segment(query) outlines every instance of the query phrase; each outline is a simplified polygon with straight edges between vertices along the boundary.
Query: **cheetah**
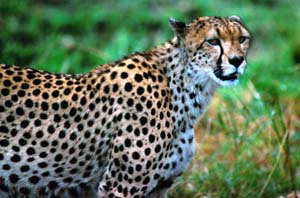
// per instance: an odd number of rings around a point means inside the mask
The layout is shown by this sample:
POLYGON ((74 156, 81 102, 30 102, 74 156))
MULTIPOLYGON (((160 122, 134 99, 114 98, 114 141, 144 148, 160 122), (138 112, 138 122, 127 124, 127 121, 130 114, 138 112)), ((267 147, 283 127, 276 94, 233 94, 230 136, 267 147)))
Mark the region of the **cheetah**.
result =
POLYGON ((0 198, 74 198, 78 197, 119 198, 137 198, 166 197, 168 189, 176 178, 186 170, 195 152, 194 126, 206 110, 212 97, 219 87, 237 85, 239 74, 243 74, 246 68, 246 57, 250 42, 250 34, 238 16, 228 17, 201 17, 187 23, 170 18, 168 23, 175 35, 172 39, 147 51, 133 54, 120 60, 100 66, 87 73, 78 75, 54 74, 29 68, 24 68, 2 64, 0 66, 0 198))

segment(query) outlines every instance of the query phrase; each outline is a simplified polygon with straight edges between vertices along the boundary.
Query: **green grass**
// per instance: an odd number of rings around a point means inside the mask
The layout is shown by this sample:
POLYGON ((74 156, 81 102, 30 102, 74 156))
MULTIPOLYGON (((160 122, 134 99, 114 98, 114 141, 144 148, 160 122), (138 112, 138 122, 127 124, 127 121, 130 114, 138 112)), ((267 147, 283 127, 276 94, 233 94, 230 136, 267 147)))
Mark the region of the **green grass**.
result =
POLYGON ((190 1, 180 0, 130 1, 102 0, 74 1, 48 0, 43 1, 29 0, 12 0, 8 1, 0 0, 0 63, 30 66, 56 73, 84 73, 100 64, 115 60, 135 51, 146 50, 169 39, 173 36, 167 24, 168 16, 187 21, 199 16, 210 15, 240 15, 251 32, 253 40, 248 59, 248 69, 239 86, 220 90, 208 111, 197 126, 197 154, 188 172, 181 177, 170 193, 170 197, 223 197, 242 198, 263 197, 268 198, 286 194, 295 189, 300 189, 300 109, 299 105, 300 93, 300 4, 298 0, 281 1, 271 0, 239 0, 222 1, 196 0, 190 1))

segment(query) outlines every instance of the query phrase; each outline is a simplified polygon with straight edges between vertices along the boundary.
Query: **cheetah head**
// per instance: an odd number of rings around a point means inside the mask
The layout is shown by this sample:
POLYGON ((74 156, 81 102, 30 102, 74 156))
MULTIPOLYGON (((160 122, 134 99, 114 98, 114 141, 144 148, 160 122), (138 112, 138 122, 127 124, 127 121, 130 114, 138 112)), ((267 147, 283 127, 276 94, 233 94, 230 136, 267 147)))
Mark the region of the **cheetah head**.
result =
POLYGON ((221 86, 230 86, 238 84, 238 78, 239 74, 243 74, 247 64, 246 61, 246 56, 250 42, 250 34, 246 29, 241 20, 238 16, 231 16, 229 17, 201 17, 188 24, 177 21, 174 19, 170 18, 169 23, 179 40, 180 46, 185 57, 186 67, 188 67, 190 75, 194 75, 196 79, 199 74, 203 75, 204 74, 221 86))

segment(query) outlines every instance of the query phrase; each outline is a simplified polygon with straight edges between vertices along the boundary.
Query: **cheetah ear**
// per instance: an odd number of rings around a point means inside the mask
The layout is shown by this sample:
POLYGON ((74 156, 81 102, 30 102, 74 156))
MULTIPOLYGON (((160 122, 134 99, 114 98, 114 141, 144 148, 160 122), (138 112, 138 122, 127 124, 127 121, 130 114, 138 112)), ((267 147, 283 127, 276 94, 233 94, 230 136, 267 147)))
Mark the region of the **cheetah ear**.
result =
POLYGON ((230 21, 231 20, 237 22, 241 24, 243 24, 243 22, 240 17, 236 15, 233 15, 228 17, 230 21))
POLYGON ((187 27, 185 23, 180 21, 177 21, 173 18, 169 18, 169 25, 174 32, 177 36, 182 37, 186 34, 187 27))

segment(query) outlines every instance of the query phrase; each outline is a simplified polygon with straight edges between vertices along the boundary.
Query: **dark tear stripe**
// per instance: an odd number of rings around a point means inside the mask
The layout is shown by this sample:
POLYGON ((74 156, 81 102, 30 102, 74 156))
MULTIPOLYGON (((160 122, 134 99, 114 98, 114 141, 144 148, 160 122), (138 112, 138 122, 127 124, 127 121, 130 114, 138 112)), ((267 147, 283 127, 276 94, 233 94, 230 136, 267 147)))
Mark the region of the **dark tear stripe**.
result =
POLYGON ((195 49, 198 51, 201 49, 205 41, 206 43, 206 40, 205 40, 195 49))
MULTIPOLYGON (((220 66, 222 61, 223 49, 221 43, 219 43, 219 44, 221 51, 220 55, 217 61, 217 64, 219 68, 220 66)), ((220 37, 220 32, 218 28, 216 30, 219 37, 220 37)))

